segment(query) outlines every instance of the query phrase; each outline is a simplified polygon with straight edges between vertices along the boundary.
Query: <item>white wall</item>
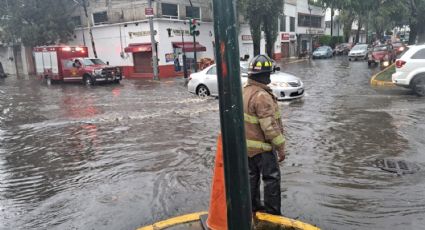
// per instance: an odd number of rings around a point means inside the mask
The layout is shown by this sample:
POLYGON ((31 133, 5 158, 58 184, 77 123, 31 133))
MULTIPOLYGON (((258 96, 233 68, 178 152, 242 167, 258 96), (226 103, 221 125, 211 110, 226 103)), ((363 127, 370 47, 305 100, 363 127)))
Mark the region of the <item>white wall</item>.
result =
MULTIPOLYGON (((180 34, 175 35, 173 32, 171 33, 172 37, 169 37, 167 29, 170 28, 173 30, 182 30, 189 31, 189 26, 182 21, 155 20, 155 29, 159 32, 155 39, 159 42, 158 49, 158 56, 160 60, 160 65, 169 65, 174 63, 171 62, 166 63, 165 55, 168 53, 173 53, 173 49, 172 42, 182 42, 182 38, 180 34)), ((209 58, 214 59, 214 49, 213 45, 214 37, 214 31, 213 24, 209 22, 200 22, 200 25, 196 27, 200 31, 200 35, 196 37, 196 41, 201 45, 206 47, 206 52, 197 52, 197 57, 198 61, 202 58, 209 58)), ((187 42, 193 42, 193 36, 189 35, 189 37, 185 32, 184 41, 187 42)), ((193 57, 193 52, 187 54, 188 57, 193 57)))
POLYGON ((16 74, 16 70, 14 61, 9 59, 11 57, 13 57, 13 51, 12 47, 0 47, 0 62, 2 63, 5 73, 9 74, 14 75, 16 74))

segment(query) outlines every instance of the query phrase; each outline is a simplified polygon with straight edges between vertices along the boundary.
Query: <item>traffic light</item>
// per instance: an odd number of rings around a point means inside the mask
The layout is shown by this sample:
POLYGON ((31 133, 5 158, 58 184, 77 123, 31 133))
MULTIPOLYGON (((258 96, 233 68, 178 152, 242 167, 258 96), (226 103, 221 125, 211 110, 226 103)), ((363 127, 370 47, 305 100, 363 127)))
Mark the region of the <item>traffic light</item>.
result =
POLYGON ((193 18, 189 19, 190 31, 190 35, 195 36, 199 36, 200 32, 197 29, 197 25, 199 25, 196 20, 197 19, 191 19, 193 18))

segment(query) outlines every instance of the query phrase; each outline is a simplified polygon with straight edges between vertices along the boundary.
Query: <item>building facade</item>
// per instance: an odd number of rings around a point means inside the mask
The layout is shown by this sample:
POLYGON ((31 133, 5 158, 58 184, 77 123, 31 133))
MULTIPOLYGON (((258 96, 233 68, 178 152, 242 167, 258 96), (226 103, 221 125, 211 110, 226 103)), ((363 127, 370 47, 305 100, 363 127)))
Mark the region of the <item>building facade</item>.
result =
MULTIPOLYGON (((79 27, 76 31, 72 45, 88 45, 91 55, 94 53, 90 38, 89 27, 91 28, 98 57, 114 65, 118 65, 123 67, 127 76, 144 77, 151 77, 153 71, 151 59, 152 55, 149 25, 145 12, 148 5, 146 0, 91 0, 88 9, 88 18, 81 6, 73 19, 79 27)), ((191 1, 195 4, 191 7, 189 1, 185 2, 174 0, 158 0, 153 2, 155 38, 157 45, 160 77, 169 77, 181 74, 182 66, 182 53, 186 54, 189 67, 194 63, 194 51, 197 55, 197 62, 204 58, 214 59, 214 35, 212 5, 212 1, 208 0, 191 1), (199 34, 194 44, 193 37, 189 33, 188 17, 197 19, 199 34)), ((279 26, 280 32, 274 47, 274 59, 294 57, 301 51, 313 49, 312 43, 315 37, 324 33, 324 10, 319 7, 309 5, 307 0, 285 0, 284 13, 279 16, 279 26)), ((249 25, 241 21, 239 35, 240 53, 241 57, 249 58, 253 56, 253 48, 249 25)), ((265 42, 262 38, 261 45, 261 52, 265 54, 265 42)))

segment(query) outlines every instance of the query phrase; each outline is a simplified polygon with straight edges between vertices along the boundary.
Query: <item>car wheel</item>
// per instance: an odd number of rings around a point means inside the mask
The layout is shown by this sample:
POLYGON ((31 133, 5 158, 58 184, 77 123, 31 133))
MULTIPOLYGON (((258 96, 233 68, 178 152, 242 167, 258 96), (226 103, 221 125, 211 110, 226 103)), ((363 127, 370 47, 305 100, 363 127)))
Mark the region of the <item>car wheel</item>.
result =
POLYGON ((200 87, 199 85, 196 91, 196 94, 200 97, 204 98, 210 95, 209 89, 204 85, 200 85, 200 87))
POLYGON ((413 83, 413 89, 414 91, 417 95, 422 97, 425 96, 425 76, 421 76, 416 78, 413 83))
POLYGON ((83 81, 86 86, 94 85, 93 84, 93 82, 91 76, 86 75, 85 77, 84 75, 83 81))
POLYGON ((352 59, 350 58, 347 60, 352 61, 352 59))
POLYGON ((120 84, 120 80, 118 79, 117 79, 113 81, 115 82, 113 83, 120 84))

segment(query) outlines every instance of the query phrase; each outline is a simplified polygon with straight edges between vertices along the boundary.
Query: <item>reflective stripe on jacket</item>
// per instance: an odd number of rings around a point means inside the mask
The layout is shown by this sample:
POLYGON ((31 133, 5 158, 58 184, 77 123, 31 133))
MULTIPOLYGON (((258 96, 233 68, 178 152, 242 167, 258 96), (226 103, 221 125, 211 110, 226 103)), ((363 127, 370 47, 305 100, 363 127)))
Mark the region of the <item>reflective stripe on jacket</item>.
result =
POLYGON ((283 134, 283 127, 277 99, 273 94, 271 89, 267 86, 250 79, 249 79, 243 91, 245 130, 246 139, 248 151, 248 156, 251 157, 264 152, 268 152, 273 150, 273 148, 278 149, 284 145, 285 141, 283 134))

